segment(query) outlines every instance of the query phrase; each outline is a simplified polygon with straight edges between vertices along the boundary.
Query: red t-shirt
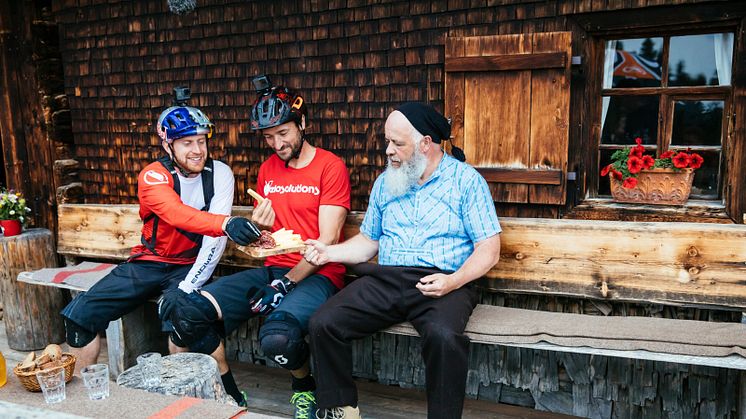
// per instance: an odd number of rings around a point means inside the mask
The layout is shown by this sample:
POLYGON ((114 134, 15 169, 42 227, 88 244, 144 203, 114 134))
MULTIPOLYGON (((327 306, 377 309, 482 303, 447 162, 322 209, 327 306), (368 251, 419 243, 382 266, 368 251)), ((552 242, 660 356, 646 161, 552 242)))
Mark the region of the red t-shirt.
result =
MULTIPOLYGON (((283 228, 293 230, 295 234, 300 234, 303 240, 319 238, 319 205, 334 205, 350 209, 350 195, 351 191, 348 172, 344 162, 334 154, 320 148, 316 148, 314 157, 310 164, 300 169, 285 167, 285 163, 276 155, 272 155, 260 168, 257 180, 257 190, 259 194, 270 199, 276 216, 272 232, 283 228)), ((323 266, 316 272, 327 277, 340 289, 344 286, 345 267, 338 263, 331 263, 323 266)), ((301 253, 290 253, 266 258, 265 265, 278 266, 292 268, 302 259, 301 253)), ((343 233, 340 232, 339 242, 343 241, 343 233)))

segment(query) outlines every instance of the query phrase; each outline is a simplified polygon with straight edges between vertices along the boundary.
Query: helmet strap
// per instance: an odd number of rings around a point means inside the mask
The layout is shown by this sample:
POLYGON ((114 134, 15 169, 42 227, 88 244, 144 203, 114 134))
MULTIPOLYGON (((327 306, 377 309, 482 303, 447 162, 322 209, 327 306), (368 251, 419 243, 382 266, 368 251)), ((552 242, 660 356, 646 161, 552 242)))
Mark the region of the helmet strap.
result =
POLYGON ((178 163, 174 156, 175 156, 175 152, 173 148, 172 143, 169 143, 168 145, 171 152, 170 155, 171 161, 175 167, 179 168, 178 169, 184 177, 189 177, 189 176, 194 173, 189 171, 188 170, 178 163))

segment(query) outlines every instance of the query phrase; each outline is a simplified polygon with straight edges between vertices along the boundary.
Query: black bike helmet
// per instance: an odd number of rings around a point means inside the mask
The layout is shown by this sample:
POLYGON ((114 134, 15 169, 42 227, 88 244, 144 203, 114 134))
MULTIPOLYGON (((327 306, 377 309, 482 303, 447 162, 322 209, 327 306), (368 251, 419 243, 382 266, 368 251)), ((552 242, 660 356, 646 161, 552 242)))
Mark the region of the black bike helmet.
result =
POLYGON ((307 109, 303 97, 284 86, 275 86, 259 94, 252 107, 250 118, 251 129, 255 131, 273 127, 292 121, 300 125, 303 117, 307 117, 307 109))

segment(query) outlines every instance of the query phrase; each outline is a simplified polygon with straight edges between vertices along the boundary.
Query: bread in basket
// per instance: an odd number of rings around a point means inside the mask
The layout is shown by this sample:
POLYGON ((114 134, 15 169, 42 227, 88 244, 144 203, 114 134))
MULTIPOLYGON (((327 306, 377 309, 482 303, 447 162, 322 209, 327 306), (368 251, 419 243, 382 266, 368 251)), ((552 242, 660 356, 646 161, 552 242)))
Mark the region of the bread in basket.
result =
POLYGON ((76 360, 75 356, 69 353, 62 353, 61 348, 57 344, 52 344, 47 346, 42 354, 38 358, 33 351, 20 363, 15 366, 13 371, 23 386, 28 390, 34 392, 39 392, 41 389, 36 377, 37 372, 53 368, 62 367, 65 371, 65 383, 71 381, 73 374, 76 360))

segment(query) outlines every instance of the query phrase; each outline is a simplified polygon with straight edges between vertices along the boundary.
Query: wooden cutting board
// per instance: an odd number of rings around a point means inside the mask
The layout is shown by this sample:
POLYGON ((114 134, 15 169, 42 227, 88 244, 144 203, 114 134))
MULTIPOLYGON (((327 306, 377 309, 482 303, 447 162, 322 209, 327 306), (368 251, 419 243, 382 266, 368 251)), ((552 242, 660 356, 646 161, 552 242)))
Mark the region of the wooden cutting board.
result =
POLYGON ((255 247, 247 246, 243 246, 237 245, 237 249, 255 258, 265 258, 271 256, 289 253, 299 252, 305 249, 307 245, 301 244, 287 247, 278 246, 274 248, 268 249, 263 249, 255 247))

